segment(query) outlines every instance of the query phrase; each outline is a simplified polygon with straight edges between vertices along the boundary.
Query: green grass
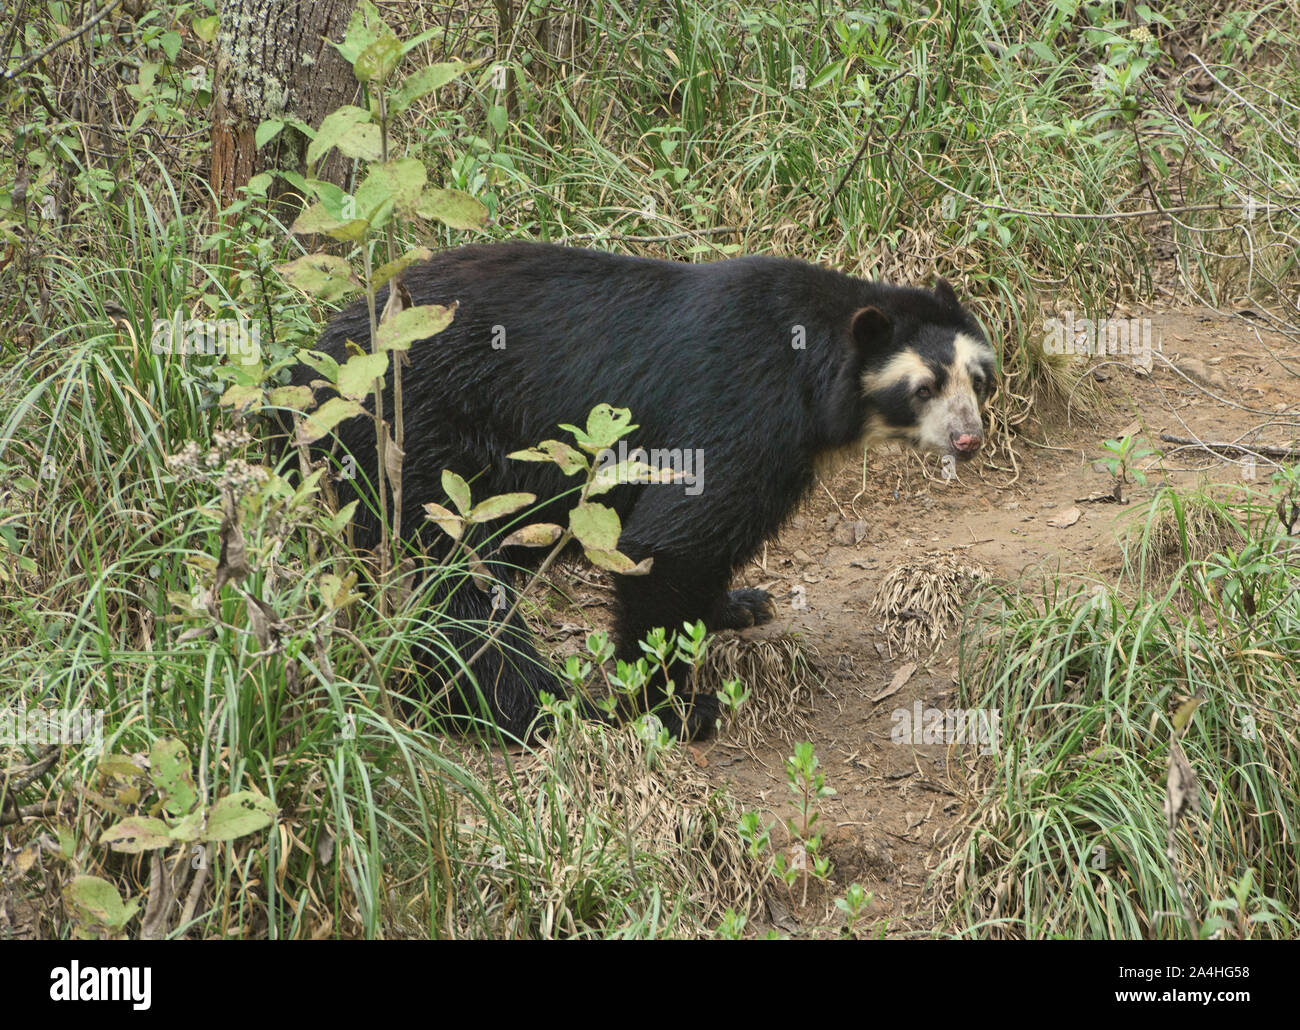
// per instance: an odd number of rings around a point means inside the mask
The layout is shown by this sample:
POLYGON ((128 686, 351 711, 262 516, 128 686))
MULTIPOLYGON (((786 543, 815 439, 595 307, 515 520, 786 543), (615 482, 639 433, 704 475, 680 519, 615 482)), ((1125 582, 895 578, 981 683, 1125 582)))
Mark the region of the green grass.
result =
POLYGON ((1300 801, 1294 789, 1300 757, 1293 732, 1300 694, 1295 672, 1300 659, 1300 593, 1295 587, 1300 548, 1274 525, 1242 549, 1189 560, 1167 589, 1155 585, 1126 600, 1104 585, 1070 593, 1053 584, 989 597, 963 639, 962 696, 966 705, 1000 711, 1003 745, 965 836, 949 857, 939 880, 951 901, 945 924, 951 933, 1038 938, 1162 938, 1195 936, 1249 873, 1252 884, 1239 926, 1228 927, 1231 934, 1291 938, 1300 928, 1300 881, 1295 832, 1300 823, 1300 801), (1174 713, 1192 698, 1201 698, 1181 744, 1200 782, 1201 802, 1176 833, 1179 862, 1197 914, 1194 928, 1182 916, 1162 812, 1174 713))

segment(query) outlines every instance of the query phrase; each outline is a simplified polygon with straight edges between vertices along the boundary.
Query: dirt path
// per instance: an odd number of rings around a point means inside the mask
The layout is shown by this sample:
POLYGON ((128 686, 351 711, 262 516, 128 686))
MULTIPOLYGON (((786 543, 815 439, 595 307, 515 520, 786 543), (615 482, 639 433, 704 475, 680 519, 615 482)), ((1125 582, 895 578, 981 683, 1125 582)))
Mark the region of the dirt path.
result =
MULTIPOLYGON (((1031 421, 1018 445, 1018 470, 964 467, 949 481, 911 454, 874 453, 823 481, 790 525, 740 577, 737 585, 761 586, 782 600, 774 623, 741 635, 751 639, 793 633, 817 651, 824 681, 806 714, 808 735, 835 795, 819 803, 826 852, 834 863, 832 894, 814 891, 770 906, 767 925, 794 936, 833 934, 842 920, 830 901, 855 881, 874 894, 864 930, 889 936, 925 935, 937 922, 926 886, 948 838, 975 800, 974 773, 982 759, 977 745, 894 743, 898 711, 957 708, 957 626, 951 626, 938 649, 909 656, 868 611, 878 585, 893 566, 926 551, 952 548, 985 567, 996 581, 1087 576, 1113 583, 1123 561, 1117 531, 1164 483, 1192 488, 1200 481, 1265 488, 1272 470, 1159 441, 1161 433, 1207 440, 1288 445, 1300 414, 1300 342, 1257 330, 1258 322, 1209 312, 1135 311, 1118 317, 1149 317, 1156 356, 1145 374, 1128 358, 1085 360, 1098 389, 1077 395, 1069 410, 1031 421), (1096 465, 1103 439, 1141 433, 1166 456, 1144 462, 1148 484, 1130 488, 1125 505, 1080 501, 1110 491, 1113 479, 1096 465), (1271 414, 1289 412, 1289 424, 1269 424, 1271 414)), ((789 845, 781 821, 794 813, 784 770, 791 743, 773 733, 753 746, 727 736, 695 747, 697 758, 719 785, 726 784, 741 805, 774 822, 773 843, 789 845)), ((601 576, 571 569, 566 591, 576 604, 551 623, 551 642, 561 654, 575 649, 590 625, 608 625, 610 592, 601 576)))
MULTIPOLYGON (((822 819, 838 892, 855 880, 874 893, 869 928, 890 936, 929 931, 936 923, 924 889, 945 839, 972 800, 970 772, 979 749, 893 742, 897 710, 957 707, 956 628, 937 651, 914 658, 899 652, 867 613, 876 587, 891 565, 924 551, 958 546, 1006 583, 1037 571, 1113 578, 1121 564, 1116 528, 1135 507, 1077 501, 1109 490, 1112 480, 1094 466, 1104 438, 1143 432, 1167 457, 1151 464, 1149 483, 1132 491, 1133 502, 1145 501, 1165 482, 1188 488, 1203 478, 1240 486, 1266 486, 1270 470, 1157 441, 1160 433, 1214 440, 1290 444, 1295 430, 1275 425, 1249 435, 1275 411, 1300 412, 1300 342, 1254 331, 1253 323, 1205 312, 1150 312, 1153 335, 1168 363, 1155 358, 1151 374, 1142 376, 1127 360, 1097 367, 1102 404, 1085 418, 1034 430, 1021 451, 1020 476, 989 469, 961 469, 956 481, 925 477, 916 457, 870 454, 866 466, 844 467, 814 495, 790 527, 741 578, 780 596, 802 586, 807 606, 797 611, 786 601, 775 625, 755 632, 794 631, 819 650, 827 682, 815 698, 811 738, 835 796, 821 802, 822 819), (899 671, 914 660, 917 668, 894 693, 886 694, 899 671), (865 523, 865 534, 855 543, 852 522, 865 523)), ((717 781, 728 783, 741 804, 777 820, 792 813, 783 768, 790 749, 779 741, 745 751, 722 740, 705 752, 717 781)), ((824 933, 840 921, 826 896, 769 913, 783 933, 824 933)), ((788 840, 779 825, 773 841, 788 840)))

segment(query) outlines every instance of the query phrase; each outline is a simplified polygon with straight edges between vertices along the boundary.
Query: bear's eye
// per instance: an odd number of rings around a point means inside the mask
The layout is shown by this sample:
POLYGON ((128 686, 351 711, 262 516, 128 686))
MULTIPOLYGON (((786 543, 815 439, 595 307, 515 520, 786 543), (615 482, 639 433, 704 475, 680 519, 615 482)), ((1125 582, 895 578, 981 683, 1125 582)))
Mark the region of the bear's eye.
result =
POLYGON ((926 401, 932 398, 932 389, 928 386, 919 386, 914 393, 915 398, 922 401, 926 401))

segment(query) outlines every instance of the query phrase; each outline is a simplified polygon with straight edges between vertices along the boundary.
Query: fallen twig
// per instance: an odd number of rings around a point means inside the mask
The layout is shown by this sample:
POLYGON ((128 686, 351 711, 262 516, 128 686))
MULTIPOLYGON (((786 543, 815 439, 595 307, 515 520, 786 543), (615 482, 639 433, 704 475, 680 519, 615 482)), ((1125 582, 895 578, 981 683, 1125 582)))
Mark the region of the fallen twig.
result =
POLYGON ((1182 445, 1197 447, 1213 452, 1226 454, 1231 453, 1254 454, 1272 458, 1292 459, 1300 457, 1300 447, 1289 446, 1253 445, 1208 441, 1162 433, 1159 437, 1160 441, 1182 445))

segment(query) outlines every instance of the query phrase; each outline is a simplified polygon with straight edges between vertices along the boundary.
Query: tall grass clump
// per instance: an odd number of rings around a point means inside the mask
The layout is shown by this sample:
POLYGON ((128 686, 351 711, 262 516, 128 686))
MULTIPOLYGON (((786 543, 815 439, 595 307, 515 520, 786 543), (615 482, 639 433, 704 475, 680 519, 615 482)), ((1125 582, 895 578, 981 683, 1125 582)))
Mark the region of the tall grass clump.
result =
POLYGON ((1071 593, 1049 583, 1040 592, 1000 590, 990 595, 963 640, 961 692, 966 705, 1000 710, 1003 745, 964 837, 945 861, 940 881, 950 900, 949 929, 971 936, 1094 938, 1157 938, 1206 936, 1293 937, 1300 927, 1300 869, 1295 848, 1300 806, 1295 787, 1300 769, 1294 722, 1300 706, 1300 561, 1293 492, 1277 502, 1280 514, 1242 546, 1201 557, 1187 555, 1179 576, 1165 588, 1149 585, 1136 599, 1125 600, 1103 585, 1071 593), (1164 805, 1175 739, 1199 782, 1199 798, 1170 835, 1164 805))

